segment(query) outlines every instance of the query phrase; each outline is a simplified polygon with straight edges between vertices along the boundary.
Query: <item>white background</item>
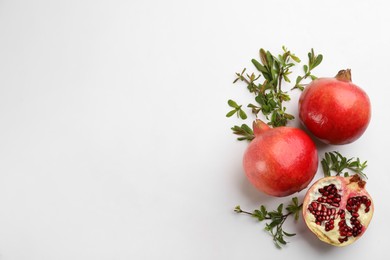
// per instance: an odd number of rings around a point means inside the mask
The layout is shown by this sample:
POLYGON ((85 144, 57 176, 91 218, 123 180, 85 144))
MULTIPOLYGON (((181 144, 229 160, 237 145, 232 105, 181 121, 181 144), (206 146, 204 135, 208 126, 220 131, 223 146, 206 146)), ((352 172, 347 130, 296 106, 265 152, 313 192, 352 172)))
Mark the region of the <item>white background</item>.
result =
MULTIPOLYGON (((388 163, 390 95, 388 79, 390 54, 389 5, 386 1, 301 1, 182 1, 176 0, 156 1, 82 0, 54 1, 0 0, 0 259, 251 259, 297 259, 304 258, 327 259, 376 259, 387 254, 389 238, 388 163), (233 85, 234 73, 245 67, 252 71, 250 59, 256 58, 260 46, 278 54, 284 44, 306 62, 306 54, 312 47, 324 56, 323 64, 313 73, 319 76, 334 76, 339 69, 351 68, 354 82, 366 90, 371 99, 373 112, 371 124, 363 137, 351 145, 335 147, 318 145, 320 157, 326 151, 338 150, 347 156, 356 156, 368 161, 367 174, 369 178, 367 188, 375 200, 376 211, 368 232, 356 243, 346 248, 334 248, 319 241, 305 227, 302 221, 286 223, 286 230, 298 233, 282 251, 274 247, 270 236, 262 230, 264 225, 248 217, 235 214, 232 209, 238 204, 249 211, 263 204, 271 208, 291 198, 276 199, 257 192, 245 179, 241 165, 242 154, 247 144, 236 140, 229 127, 242 121, 224 117, 229 109, 226 102, 230 97, 243 104, 253 101, 243 86, 233 85)), ((298 92, 293 92, 289 110, 296 114, 298 92)), ((296 119, 291 125, 300 126, 296 119)), ((323 174, 319 170, 315 180, 323 174)), ((301 200, 304 191, 297 195, 301 200)))

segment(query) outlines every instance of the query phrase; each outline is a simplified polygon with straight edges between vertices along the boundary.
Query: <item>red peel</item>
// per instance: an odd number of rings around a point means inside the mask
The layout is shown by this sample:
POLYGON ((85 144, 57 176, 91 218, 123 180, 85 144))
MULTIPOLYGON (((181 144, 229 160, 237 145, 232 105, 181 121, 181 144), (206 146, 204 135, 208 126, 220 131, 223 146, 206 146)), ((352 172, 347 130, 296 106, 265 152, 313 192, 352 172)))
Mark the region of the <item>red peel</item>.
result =
POLYGON ((315 175, 318 165, 318 160, 317 151, 315 145, 308 135, 303 131, 297 128, 289 127, 281 127, 271 128, 266 124, 260 120, 256 120, 253 126, 255 135, 255 139, 251 141, 244 155, 243 164, 245 173, 249 181, 258 189, 267 194, 280 197, 287 196, 306 188, 315 175))

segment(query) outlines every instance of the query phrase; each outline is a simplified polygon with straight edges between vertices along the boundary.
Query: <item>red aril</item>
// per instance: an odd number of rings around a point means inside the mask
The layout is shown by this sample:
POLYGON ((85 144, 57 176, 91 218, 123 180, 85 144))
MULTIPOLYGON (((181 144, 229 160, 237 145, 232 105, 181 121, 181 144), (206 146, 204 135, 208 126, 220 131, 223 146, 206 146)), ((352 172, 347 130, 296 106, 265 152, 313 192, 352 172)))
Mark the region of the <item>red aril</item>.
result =
POLYGON ((310 132, 324 142, 331 144, 348 144, 358 139, 365 131, 370 121, 371 113, 371 107, 369 98, 363 90, 351 82, 351 74, 350 70, 341 70, 335 78, 322 78, 314 80, 305 88, 299 100, 299 116, 301 121, 310 132))
POLYGON ((303 131, 297 128, 289 127, 281 127, 271 128, 266 124, 260 120, 256 120, 253 125, 255 137, 251 142, 244 154, 243 163, 245 173, 249 181, 259 190, 269 195, 281 197, 292 194, 306 188, 315 175, 318 165, 318 157, 316 148, 314 143, 308 135, 303 131))
POLYGON ((365 182, 357 175, 350 177, 327 177, 319 180, 308 190, 303 203, 303 216, 306 223, 310 230, 321 240, 329 244, 336 246, 345 246, 351 244, 363 235, 367 228, 373 215, 374 207, 371 197, 365 189, 365 182))

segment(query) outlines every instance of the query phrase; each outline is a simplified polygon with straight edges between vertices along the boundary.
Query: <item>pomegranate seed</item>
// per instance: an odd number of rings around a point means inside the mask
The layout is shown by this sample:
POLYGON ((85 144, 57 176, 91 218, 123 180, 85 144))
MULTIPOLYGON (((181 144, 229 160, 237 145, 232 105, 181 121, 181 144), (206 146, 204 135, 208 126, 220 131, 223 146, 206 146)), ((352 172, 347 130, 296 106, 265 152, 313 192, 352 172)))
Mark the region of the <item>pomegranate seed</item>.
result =
POLYGON ((321 194, 325 191, 324 190, 323 188, 320 188, 319 191, 321 194))
POLYGON ((331 199, 326 199, 326 202, 330 204, 331 203, 334 201, 331 199))
POLYGON ((368 207, 366 207, 365 211, 366 213, 370 211, 370 208, 368 207))
POLYGON ((319 202, 323 202, 324 201, 322 197, 321 197, 316 200, 319 202))
POLYGON ((339 207, 340 206, 339 203, 332 203, 331 205, 335 207, 339 207))
POLYGON ((332 209, 328 209, 327 211, 327 215, 330 215, 328 216, 332 215, 332 209))
POLYGON ((347 232, 343 231, 341 231, 338 233, 342 236, 346 236, 347 232))
POLYGON ((334 198, 334 194, 330 194, 327 198, 329 199, 333 199, 334 198))
POLYGON ((349 211, 353 210, 352 209, 352 207, 348 205, 347 204, 346 209, 349 211))
POLYGON ((353 212, 355 213, 352 213, 352 216, 357 218, 358 216, 359 218, 359 214, 357 212, 353 212))
POLYGON ((341 200, 341 198, 337 197, 335 197, 335 199, 334 197, 332 201, 336 203, 340 202, 341 200))
POLYGON ((342 238, 340 238, 338 239, 340 243, 343 243, 344 241, 344 239, 342 238))
POLYGON ((323 204, 321 210, 323 211, 327 211, 326 205, 325 207, 323 204))
POLYGON ((329 194, 328 190, 327 192, 326 190, 323 194, 324 196, 328 196, 329 194))
POLYGON ((370 207, 371 203, 371 200, 368 199, 365 204, 367 206, 365 207, 370 207))
POLYGON ((314 209, 316 209, 318 205, 316 202, 312 202, 311 205, 314 209))
POLYGON ((321 222, 319 221, 314 222, 318 225, 321 225, 321 222))
POLYGON ((329 229, 332 230, 334 229, 334 225, 332 223, 330 226, 329 224, 329 229))
POLYGON ((347 236, 352 236, 354 234, 351 232, 347 232, 347 236))

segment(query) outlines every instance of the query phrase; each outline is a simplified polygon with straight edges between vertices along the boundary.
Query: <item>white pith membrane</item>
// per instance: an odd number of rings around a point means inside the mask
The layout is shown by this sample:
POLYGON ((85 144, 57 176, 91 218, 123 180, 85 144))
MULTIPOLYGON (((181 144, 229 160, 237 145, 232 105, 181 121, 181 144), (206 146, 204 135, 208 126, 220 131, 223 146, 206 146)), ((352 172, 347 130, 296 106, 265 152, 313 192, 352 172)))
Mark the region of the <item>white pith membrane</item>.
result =
POLYGON ((373 207, 372 200, 368 193, 354 181, 350 181, 352 177, 327 177, 316 182, 309 190, 306 196, 303 207, 305 221, 310 230, 321 240, 327 243, 337 246, 345 246, 352 243, 362 236, 368 225, 373 215, 373 207), (331 198, 328 202, 318 201, 321 198, 328 197, 323 194, 327 187, 332 185, 337 189, 337 194, 341 195, 341 200, 339 203, 336 198, 331 198), (353 217, 350 211, 354 212, 357 210, 352 210, 349 205, 350 212, 346 208, 349 197, 362 201, 357 212, 358 216, 353 217), (321 218, 327 218, 320 221, 317 218, 322 215, 316 215, 317 209, 322 209, 326 207, 327 216, 321 218), (348 228, 348 231, 340 231, 339 225, 340 221, 345 221, 343 229, 348 228), (318 205, 313 212, 313 202, 318 205), (344 214, 339 210, 344 208, 344 214), (322 194, 319 192, 322 188, 322 194))

